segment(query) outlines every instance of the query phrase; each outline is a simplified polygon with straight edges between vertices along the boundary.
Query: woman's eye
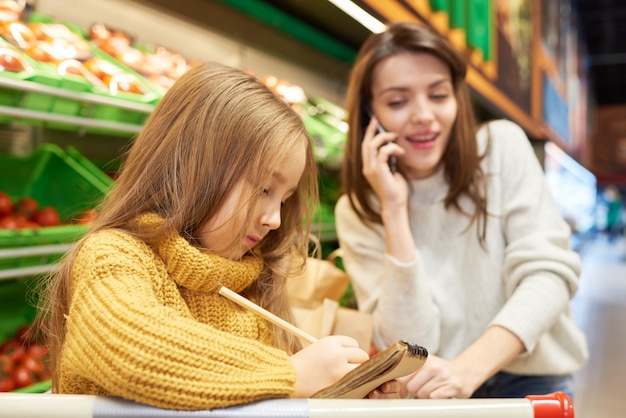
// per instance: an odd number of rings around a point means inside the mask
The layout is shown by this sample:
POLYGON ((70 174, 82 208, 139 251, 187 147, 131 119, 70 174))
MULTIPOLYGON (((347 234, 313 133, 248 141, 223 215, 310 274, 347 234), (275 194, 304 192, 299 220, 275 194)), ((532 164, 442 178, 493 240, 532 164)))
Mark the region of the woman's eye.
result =
POLYGON ((270 191, 268 190, 270 189, 264 188, 261 190, 261 194, 265 196, 269 195, 270 191))
POLYGON ((403 101, 397 100, 399 101, 393 101, 388 103, 387 105, 392 108, 400 106, 405 102, 403 101))
POLYGON ((429 96, 434 100, 443 100, 448 98, 449 97, 449 93, 445 92, 436 92, 438 93, 433 93, 429 96))

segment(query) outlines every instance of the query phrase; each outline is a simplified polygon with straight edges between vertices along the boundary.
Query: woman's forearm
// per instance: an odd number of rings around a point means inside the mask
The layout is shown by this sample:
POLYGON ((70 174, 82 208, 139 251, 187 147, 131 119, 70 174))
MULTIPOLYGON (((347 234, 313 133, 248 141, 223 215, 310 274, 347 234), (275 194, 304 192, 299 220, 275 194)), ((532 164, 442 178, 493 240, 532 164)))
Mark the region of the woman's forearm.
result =
POLYGON ((407 211, 404 207, 402 210, 397 210, 393 211, 383 210, 381 215, 385 229, 385 236, 387 253, 400 262, 404 263, 408 263, 415 260, 415 244, 412 235, 407 211))
POLYGON ((454 367, 461 379, 471 385, 474 390, 481 386, 487 379, 502 369, 520 354, 524 351, 524 347, 520 339, 514 334, 505 328, 498 326, 490 326, 487 331, 465 350, 452 362, 454 367))

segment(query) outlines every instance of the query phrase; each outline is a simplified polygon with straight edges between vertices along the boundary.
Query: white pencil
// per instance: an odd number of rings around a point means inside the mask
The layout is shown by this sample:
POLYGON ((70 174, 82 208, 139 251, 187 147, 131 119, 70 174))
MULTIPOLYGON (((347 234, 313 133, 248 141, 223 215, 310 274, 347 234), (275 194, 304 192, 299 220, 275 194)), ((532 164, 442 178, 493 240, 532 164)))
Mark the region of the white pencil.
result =
POLYGON ((236 293, 226 287, 222 286, 219 291, 219 294, 244 307, 258 314, 272 323, 302 339, 309 343, 313 343, 317 341, 316 338, 307 333, 288 322, 257 305, 236 293))

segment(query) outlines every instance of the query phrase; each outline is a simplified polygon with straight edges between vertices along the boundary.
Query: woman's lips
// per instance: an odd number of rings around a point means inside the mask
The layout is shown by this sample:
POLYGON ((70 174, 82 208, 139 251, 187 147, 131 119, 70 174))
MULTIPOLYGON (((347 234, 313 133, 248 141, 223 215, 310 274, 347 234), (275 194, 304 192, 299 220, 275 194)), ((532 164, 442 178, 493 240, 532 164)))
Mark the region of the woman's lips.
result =
POLYGON ((411 145, 414 148, 420 149, 429 148, 433 146, 438 136, 438 132, 424 132, 426 133, 415 134, 415 135, 404 137, 411 145))

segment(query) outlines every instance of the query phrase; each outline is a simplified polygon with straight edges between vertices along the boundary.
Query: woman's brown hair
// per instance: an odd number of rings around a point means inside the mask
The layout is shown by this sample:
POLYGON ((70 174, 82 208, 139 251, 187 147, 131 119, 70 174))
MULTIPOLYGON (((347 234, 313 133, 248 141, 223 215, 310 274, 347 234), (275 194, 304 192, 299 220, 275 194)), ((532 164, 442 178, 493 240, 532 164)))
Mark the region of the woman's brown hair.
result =
POLYGON ((371 198, 372 190, 362 173, 362 163, 361 145, 366 127, 369 121, 369 116, 365 109, 372 102, 372 74, 377 64, 388 57, 403 53, 412 52, 433 54, 449 67, 458 107, 458 111, 449 142, 442 158, 450 188, 444 202, 448 209, 451 205, 460 211, 459 199, 464 193, 475 203, 475 211, 470 216, 470 224, 477 220, 480 226, 478 234, 481 244, 484 240, 486 219, 487 215, 486 196, 480 182, 484 178, 480 163, 481 158, 475 138, 476 130, 475 118, 465 78, 467 65, 464 59, 444 37, 428 27, 416 23, 400 22, 391 24, 384 32, 371 35, 361 47, 351 71, 348 85, 346 106, 349 116, 348 120, 349 126, 346 148, 342 169, 342 192, 348 195, 351 205, 362 221, 368 223, 382 223, 381 215, 372 204, 371 198))
MULTIPOLYGON (((263 271, 247 295, 263 307, 284 318, 291 319, 284 286, 286 278, 293 270, 303 268, 309 248, 310 218, 318 201, 317 172, 311 141, 300 118, 289 105, 269 90, 255 77, 234 68, 207 62, 198 65, 183 75, 165 95, 154 110, 128 152, 114 186, 99 209, 99 214, 88 234, 111 228, 120 229, 150 244, 175 231, 197 246, 198 230, 218 211, 228 194, 241 179, 246 180, 246 187, 259 191, 241 207, 250 214, 258 196, 281 161, 295 146, 304 146, 306 153, 305 169, 296 191, 283 205, 281 226, 267 235, 255 249, 255 254, 264 260, 263 271), (162 222, 153 228, 143 228, 136 222, 137 216, 150 212, 160 215, 162 222)), ((58 373, 58 366, 65 333, 65 317, 71 303, 71 279, 72 265, 82 241, 79 241, 66 255, 55 272, 44 282, 43 303, 38 315, 46 322, 54 383, 58 373)), ((293 352, 301 347, 295 338, 273 325, 276 346, 293 352)))

